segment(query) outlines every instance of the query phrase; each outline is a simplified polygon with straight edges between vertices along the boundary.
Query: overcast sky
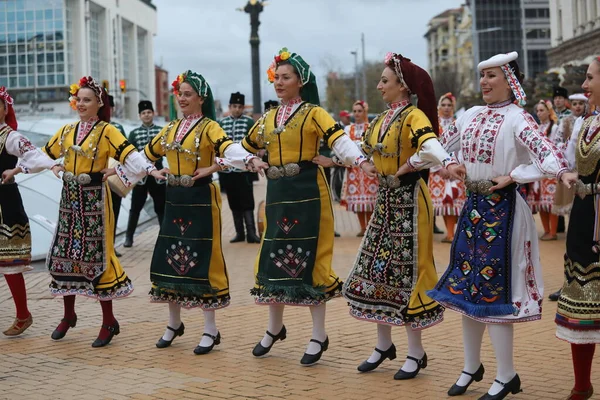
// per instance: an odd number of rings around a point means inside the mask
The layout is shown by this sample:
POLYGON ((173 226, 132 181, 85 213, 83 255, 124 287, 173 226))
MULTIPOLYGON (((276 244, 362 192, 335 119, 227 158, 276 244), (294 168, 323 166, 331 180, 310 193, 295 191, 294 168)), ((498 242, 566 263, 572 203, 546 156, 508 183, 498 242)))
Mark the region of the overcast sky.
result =
MULTIPOLYGON (((354 57, 350 52, 359 48, 359 64, 361 60, 361 31, 365 34, 366 60, 382 60, 387 51, 401 53, 427 70, 427 46, 423 36, 426 32, 428 20, 449 8, 459 7, 465 0, 271 0, 260 15, 260 70, 262 101, 276 98, 272 86, 268 83, 265 72, 274 55, 283 47, 300 54, 311 66, 317 78, 321 94, 324 99, 325 75, 329 69, 347 72, 354 71, 354 57)), ((248 0, 154 0, 158 17, 158 31, 154 41, 155 62, 168 70, 171 81, 177 74, 189 69, 201 73, 208 81, 216 98, 222 101, 225 107, 228 103, 230 93, 239 91, 245 94, 247 104, 252 103, 251 61, 249 39, 250 32, 249 15, 235 9, 245 5, 248 0)))

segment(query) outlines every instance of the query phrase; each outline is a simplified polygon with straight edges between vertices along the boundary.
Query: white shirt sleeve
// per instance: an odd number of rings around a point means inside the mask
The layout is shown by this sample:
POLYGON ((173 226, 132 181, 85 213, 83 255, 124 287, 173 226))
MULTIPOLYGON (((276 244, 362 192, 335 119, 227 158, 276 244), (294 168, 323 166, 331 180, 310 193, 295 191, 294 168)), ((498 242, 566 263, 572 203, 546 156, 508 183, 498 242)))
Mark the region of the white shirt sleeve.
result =
POLYGON ((248 152, 238 143, 233 143, 225 149, 223 158, 217 157, 215 159, 216 163, 220 165, 223 168, 235 168, 241 170, 247 170, 246 165, 252 158, 256 158, 255 155, 248 152))
POLYGON ((434 166, 441 165, 445 167, 450 164, 457 163, 455 159, 452 158, 437 139, 433 138, 423 142, 419 151, 411 156, 407 162, 413 169, 418 170, 430 168, 434 166))
POLYGON ((117 163, 115 170, 117 175, 126 187, 128 187, 136 183, 156 169, 153 163, 150 162, 144 154, 133 150, 125 159, 125 164, 117 163))
POLYGON ((568 162, 570 170, 576 170, 576 149, 577 143, 579 136, 580 131, 584 120, 582 116, 576 119, 573 125, 573 130, 570 138, 567 144, 565 152, 565 156, 568 162))
POLYGON ((333 150, 343 165, 351 165, 360 166, 361 163, 367 159, 360 148, 355 142, 351 140, 349 136, 345 134, 336 139, 333 144, 333 150))
POLYGON ((37 148, 23 135, 16 131, 12 131, 8 135, 5 146, 8 153, 9 154, 19 158, 18 162, 16 166, 21 168, 24 173, 35 173, 52 167, 56 162, 48 157, 47 155, 37 148))

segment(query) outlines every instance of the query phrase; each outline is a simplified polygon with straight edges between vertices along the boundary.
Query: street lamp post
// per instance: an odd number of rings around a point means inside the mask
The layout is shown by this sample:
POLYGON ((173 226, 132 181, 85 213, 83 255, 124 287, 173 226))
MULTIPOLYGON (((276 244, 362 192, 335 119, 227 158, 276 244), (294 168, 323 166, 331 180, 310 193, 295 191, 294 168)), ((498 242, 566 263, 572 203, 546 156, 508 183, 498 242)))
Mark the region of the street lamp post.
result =
POLYGON ((38 107, 38 96, 37 87, 38 83, 37 68, 37 40, 43 38, 43 34, 38 34, 28 39, 28 42, 33 42, 33 46, 34 70, 34 98, 32 106, 32 112, 36 112, 38 107))
POLYGON ((359 99, 360 99, 359 79, 358 60, 358 50, 354 51, 351 51, 350 54, 354 55, 355 67, 354 77, 355 83, 355 101, 359 99))
POLYGON ((260 24, 259 15, 263 10, 265 5, 267 5, 267 1, 249 0, 244 9, 238 8, 239 11, 243 11, 250 14, 250 18, 251 32, 250 36, 251 54, 252 73, 253 93, 253 114, 261 114, 262 108, 260 84, 259 49, 259 43, 258 28, 260 24))

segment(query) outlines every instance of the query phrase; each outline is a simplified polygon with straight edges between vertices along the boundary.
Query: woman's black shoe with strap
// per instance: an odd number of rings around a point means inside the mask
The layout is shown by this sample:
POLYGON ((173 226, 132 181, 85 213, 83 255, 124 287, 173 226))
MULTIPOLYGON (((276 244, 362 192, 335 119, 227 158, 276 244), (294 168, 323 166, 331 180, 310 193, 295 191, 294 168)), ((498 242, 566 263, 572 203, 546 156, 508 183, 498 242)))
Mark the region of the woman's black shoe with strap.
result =
POLYGON ((501 400, 505 398, 509 393, 516 394, 522 391, 521 386, 521 382, 517 373, 509 382, 505 383, 495 379, 495 381, 503 386, 502 390, 494 395, 490 395, 488 392, 477 400, 501 400))
POLYGON ((61 319, 61 325, 64 321, 67 325, 67 328, 63 331, 58 329, 58 328, 53 331, 50 337, 54 340, 59 340, 63 338, 66 334, 69 328, 73 328, 76 326, 77 320, 77 315, 75 314, 73 318, 69 319, 65 318, 61 319))
POLYGON ((260 357, 266 355, 271 349, 274 343, 278 340, 282 341, 286 339, 286 335, 287 331, 284 324, 279 333, 276 336, 267 330, 266 333, 268 335, 272 338, 272 344, 267 347, 263 346, 260 342, 256 345, 252 352, 253 356, 260 357))
POLYGON ((212 335, 208 333, 203 333, 203 336, 207 336, 213 340, 213 343, 209 346, 202 346, 198 345, 194 350, 194 354, 199 355, 203 355, 208 353, 213 349, 215 345, 219 345, 221 341, 221 336, 219 331, 216 336, 212 335))
POLYGON ((427 355, 426 352, 421 359, 417 359, 411 356, 407 356, 406 358, 414 361, 417 363, 417 367, 415 371, 407 372, 401 369, 394 375, 394 380, 406 380, 415 378, 418 374, 421 369, 425 369, 427 366, 427 355))
POLYGON ((320 345, 321 348, 319 352, 315 354, 310 354, 304 353, 304 354, 300 362, 302 366, 311 366, 319 361, 324 351, 328 350, 329 341, 328 336, 325 341, 321 342, 315 339, 310 339, 310 342, 314 342, 320 345))
POLYGON ((469 381, 465 386, 461 386, 456 383, 449 389, 448 394, 450 396, 456 396, 464 394, 473 381, 480 382, 483 378, 485 370, 483 364, 479 364, 481 365, 475 373, 471 373, 464 371, 461 373, 472 377, 469 381))
POLYGON ((368 372, 373 370, 377 368, 385 359, 394 360, 396 357, 396 349, 393 343, 387 350, 383 351, 377 348, 374 349, 380 354, 380 358, 376 362, 372 363, 367 360, 362 362, 358 367, 358 371, 363 372, 368 372))
POLYGON ((183 336, 185 327, 184 326, 183 322, 182 322, 179 328, 175 329, 167 325, 167 329, 172 331, 173 332, 174 332, 173 336, 170 340, 166 340, 161 337, 157 343, 156 342, 156 347, 159 348, 165 348, 170 346, 175 338, 179 336, 183 336))

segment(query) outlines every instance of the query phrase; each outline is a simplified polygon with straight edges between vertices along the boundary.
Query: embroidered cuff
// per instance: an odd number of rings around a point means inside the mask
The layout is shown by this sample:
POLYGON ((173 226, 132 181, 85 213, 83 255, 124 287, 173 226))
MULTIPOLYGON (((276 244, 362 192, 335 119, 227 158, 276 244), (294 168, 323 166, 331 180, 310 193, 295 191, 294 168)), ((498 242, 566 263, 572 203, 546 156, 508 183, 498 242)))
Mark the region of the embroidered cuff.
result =
POLYGON ((116 167, 115 165, 115 170, 116 174, 124 185, 129 188, 132 184, 132 183, 127 176, 123 166, 121 163, 117 163, 116 167))
POLYGON ((411 170, 411 172, 413 172, 417 170, 417 169, 413 164, 410 159, 411 158, 407 159, 406 163, 411 170))
POLYGON ((345 166, 344 162, 336 155, 333 155, 331 158, 332 161, 335 165, 340 166, 345 166))
POLYGON ((252 159, 256 158, 260 158, 255 155, 250 153, 243 160, 245 165, 248 166, 248 165, 252 159))
POLYGON ((152 164, 146 167, 146 174, 149 175, 154 171, 158 169, 155 167, 156 166, 152 164))
POLYGON ((30 173, 30 169, 25 166, 20 162, 16 165, 17 168, 21 168, 21 169, 24 174, 28 174, 30 173))
POLYGON ((360 156, 356 157, 355 161, 354 162, 355 165, 360 167, 360 166, 363 162, 368 161, 366 157, 365 156, 361 154, 360 156))
POLYGON ((564 167, 560 169, 556 175, 557 180, 560 181, 562 176, 564 173, 569 171, 569 169, 565 167, 564 167))
POLYGON ((220 167, 222 171, 224 170, 228 170, 228 167, 225 162, 225 159, 219 157, 215 157, 215 160, 216 164, 220 167))
POLYGON ((449 157, 443 160, 442 161, 442 166, 445 168, 450 165, 454 164, 458 164, 457 159, 456 161, 453 157, 449 157))

